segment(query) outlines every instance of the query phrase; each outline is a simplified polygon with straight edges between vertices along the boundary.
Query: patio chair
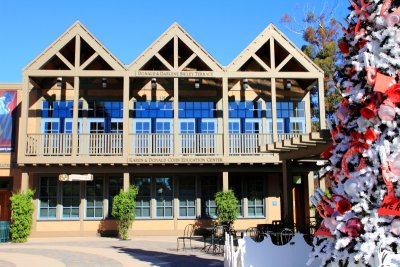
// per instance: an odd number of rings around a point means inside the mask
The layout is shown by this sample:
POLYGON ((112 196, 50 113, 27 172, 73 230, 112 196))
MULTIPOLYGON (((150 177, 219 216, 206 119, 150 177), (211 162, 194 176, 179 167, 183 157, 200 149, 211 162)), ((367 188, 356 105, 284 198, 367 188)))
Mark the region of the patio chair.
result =
POLYGON ((186 242, 184 241, 188 240, 189 242, 190 247, 192 250, 192 246, 191 241, 193 236, 194 230, 194 224, 189 224, 185 226, 184 232, 183 236, 181 236, 177 237, 177 252, 179 249, 179 244, 181 240, 183 244, 183 250, 185 250, 186 246, 186 242))
POLYGON ((284 245, 288 243, 292 238, 294 234, 292 230, 290 229, 286 228, 282 230, 280 235, 281 241, 281 245, 284 245))
POLYGON ((246 229, 246 236, 248 236, 253 240, 256 242, 258 242, 262 241, 262 232, 256 227, 250 227, 246 229))
POLYGON ((228 230, 228 228, 224 225, 216 225, 214 228, 212 236, 212 243, 210 248, 209 249, 211 248, 214 255, 217 254, 222 254, 223 252, 223 247, 225 243, 225 234, 228 230))

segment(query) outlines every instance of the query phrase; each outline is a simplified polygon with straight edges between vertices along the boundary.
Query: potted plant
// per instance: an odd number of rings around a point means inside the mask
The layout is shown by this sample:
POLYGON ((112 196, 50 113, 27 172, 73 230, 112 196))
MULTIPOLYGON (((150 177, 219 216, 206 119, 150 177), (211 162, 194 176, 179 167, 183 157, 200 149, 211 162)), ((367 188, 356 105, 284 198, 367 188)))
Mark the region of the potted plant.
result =
POLYGON ((112 210, 112 215, 117 219, 119 237, 123 240, 128 240, 128 232, 135 218, 136 198, 138 193, 138 189, 135 185, 130 185, 128 191, 121 190, 119 194, 114 197, 113 201, 112 210))
POLYGON ((228 190, 226 191, 221 191, 217 192, 215 197, 216 205, 216 209, 218 220, 219 223, 227 226, 228 229, 232 229, 231 228, 235 220, 237 219, 238 215, 238 200, 232 190, 228 190))

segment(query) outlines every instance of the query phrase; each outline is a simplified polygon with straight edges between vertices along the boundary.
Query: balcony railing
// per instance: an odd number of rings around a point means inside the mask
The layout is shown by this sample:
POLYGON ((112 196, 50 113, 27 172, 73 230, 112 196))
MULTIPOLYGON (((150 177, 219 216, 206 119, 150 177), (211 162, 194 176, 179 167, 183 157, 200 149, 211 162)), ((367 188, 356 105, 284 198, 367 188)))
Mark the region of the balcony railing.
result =
MULTIPOLYGON (((112 133, 97 133, 95 134, 78 134, 77 139, 76 156, 123 156, 123 146, 129 145, 129 156, 222 156, 224 151, 223 146, 223 134, 206 134, 202 133, 188 134, 178 134, 178 153, 174 153, 174 134, 149 133, 143 134, 129 134, 130 142, 124 142, 122 134, 112 133)), ((27 134, 25 156, 72 156, 72 134, 27 134)), ((259 134, 245 133, 243 134, 230 134, 228 143, 229 147, 229 155, 234 156, 239 155, 246 156, 263 155, 260 151, 260 146, 272 143, 273 139, 272 134, 259 134)), ((288 139, 298 134, 279 134, 279 140, 288 139)))

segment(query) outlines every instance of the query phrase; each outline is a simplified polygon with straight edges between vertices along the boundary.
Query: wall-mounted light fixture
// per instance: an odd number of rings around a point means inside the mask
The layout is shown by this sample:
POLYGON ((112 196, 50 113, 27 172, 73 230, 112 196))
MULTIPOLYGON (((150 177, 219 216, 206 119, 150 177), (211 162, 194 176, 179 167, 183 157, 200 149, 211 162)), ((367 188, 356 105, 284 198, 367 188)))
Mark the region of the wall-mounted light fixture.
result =
POLYGON ((102 80, 102 88, 106 88, 107 86, 107 78, 103 77, 102 80))
POLYGON ((285 89, 289 89, 287 90, 291 89, 292 85, 291 81, 289 80, 287 80, 285 84, 285 89))
POLYGON ((195 79, 195 83, 194 84, 196 89, 199 89, 200 87, 200 80, 199 79, 195 79))
POLYGON ((247 78, 245 78, 244 80, 243 78, 242 84, 243 82, 243 87, 244 89, 248 88, 249 83, 247 78))
POLYGON ((157 87, 157 82, 156 78, 152 78, 151 81, 151 89, 155 90, 157 87))
POLYGON ((62 77, 57 77, 56 84, 57 87, 62 87, 62 77))

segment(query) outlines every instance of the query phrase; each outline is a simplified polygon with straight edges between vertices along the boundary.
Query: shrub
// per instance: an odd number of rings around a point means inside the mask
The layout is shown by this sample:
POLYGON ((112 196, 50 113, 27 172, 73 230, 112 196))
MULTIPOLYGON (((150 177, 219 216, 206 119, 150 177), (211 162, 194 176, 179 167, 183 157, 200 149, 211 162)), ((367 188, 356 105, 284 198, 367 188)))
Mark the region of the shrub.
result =
POLYGON ((139 189, 135 186, 131 185, 126 193, 122 189, 119 194, 115 196, 113 200, 112 211, 112 215, 116 218, 118 226, 119 237, 123 240, 128 240, 128 232, 135 218, 136 198, 139 189))
POLYGON ((19 192, 17 193, 13 193, 11 197, 10 196, 11 203, 12 217, 11 221, 10 230, 11 241, 19 243, 26 242, 29 235, 30 235, 32 224, 32 217, 34 210, 34 206, 32 200, 34 193, 32 190, 28 189, 26 193, 19 192))
POLYGON ((215 197, 216 205, 217 210, 216 210, 218 218, 219 223, 224 224, 225 224, 230 228, 232 227, 231 226, 237 218, 238 216, 238 201, 232 190, 226 190, 228 191, 223 191, 217 192, 215 197))

